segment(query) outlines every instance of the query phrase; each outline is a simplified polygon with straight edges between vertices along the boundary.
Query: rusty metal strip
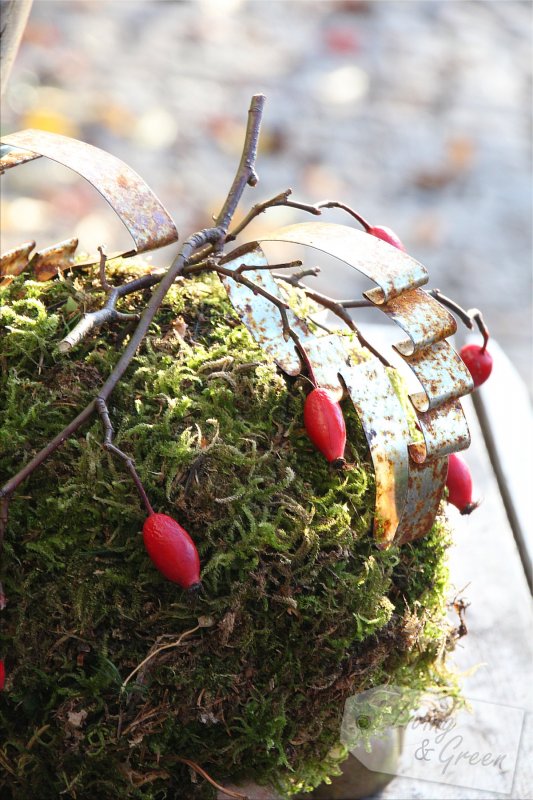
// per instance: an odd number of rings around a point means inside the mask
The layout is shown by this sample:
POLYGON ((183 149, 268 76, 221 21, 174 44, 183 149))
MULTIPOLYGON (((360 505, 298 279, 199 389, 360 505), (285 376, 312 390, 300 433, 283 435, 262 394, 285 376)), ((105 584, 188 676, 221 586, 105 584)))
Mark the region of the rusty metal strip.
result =
MULTIPOLYGON (((178 241, 178 232, 170 216, 157 197, 135 171, 114 156, 98 148, 75 139, 43 131, 26 130, 2 137, 2 143, 30 152, 30 157, 44 156, 56 161, 73 170, 89 181, 112 207, 128 230, 135 243, 135 250, 122 254, 128 255, 150 251, 178 241)), ((13 151, 9 151, 0 164, 0 169, 13 165, 13 151)))
POLYGON ((454 334, 457 328, 457 324, 454 318, 446 308, 420 288, 405 293, 383 305, 376 306, 408 334, 409 339, 398 343, 394 345, 395 349, 404 356, 408 356, 425 348, 454 334))
POLYGON ((28 150, 23 150, 6 145, 0 145, 0 174, 1 174, 11 168, 27 162, 42 157, 39 153, 32 152, 28 150))
POLYGON ((73 267, 73 257, 78 245, 78 238, 72 238, 42 249, 36 252, 32 258, 29 265, 34 271, 37 280, 42 282, 49 280, 59 273, 73 267))
POLYGON ((458 400, 451 400, 430 411, 416 414, 424 439, 424 444, 411 444, 409 449, 412 460, 418 464, 422 464, 427 460, 438 458, 467 448, 470 443, 470 434, 463 410, 458 400))
POLYGON ((450 400, 464 396, 473 390, 473 382, 472 377, 459 355, 448 341, 437 342, 423 350, 403 358, 413 371, 421 384, 424 391, 416 394, 410 394, 410 398, 416 410, 423 412, 431 410, 450 400))
POLYGON ((409 436, 405 412, 393 389, 384 367, 376 357, 369 353, 369 358, 341 368, 341 373, 353 403, 364 429, 369 446, 375 473, 376 492, 374 524, 374 537, 379 547, 384 549, 392 543, 407 501, 409 470, 408 442, 409 436))
POLYGON ((332 223, 312 222, 287 226, 261 238, 259 242, 278 241, 308 246, 333 256, 370 278, 378 287, 365 292, 365 296, 377 304, 389 301, 406 291, 411 290, 428 282, 428 274, 426 268, 407 254, 375 237, 354 228, 332 223))
POLYGON ((438 511, 447 475, 448 459, 443 457, 422 465, 410 463, 407 499, 401 520, 395 538, 394 544, 399 545, 421 538, 431 529, 438 511))

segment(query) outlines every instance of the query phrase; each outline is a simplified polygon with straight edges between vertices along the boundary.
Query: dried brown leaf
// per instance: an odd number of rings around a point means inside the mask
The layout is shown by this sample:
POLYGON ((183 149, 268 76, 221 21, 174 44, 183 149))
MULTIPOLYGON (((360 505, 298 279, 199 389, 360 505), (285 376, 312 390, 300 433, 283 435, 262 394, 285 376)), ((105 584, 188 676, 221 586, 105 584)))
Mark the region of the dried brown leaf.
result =
POLYGON ((33 269, 36 277, 38 281, 45 281, 51 279, 60 272, 72 267, 73 263, 73 256, 78 245, 78 238, 72 238, 58 243, 37 252, 30 261, 30 265, 33 269))
POLYGON ((18 246, 4 253, 0 258, 0 277, 6 278, 0 282, 0 286, 7 284, 16 276, 20 275, 27 267, 29 262, 29 253, 35 248, 35 241, 31 241, 18 246))

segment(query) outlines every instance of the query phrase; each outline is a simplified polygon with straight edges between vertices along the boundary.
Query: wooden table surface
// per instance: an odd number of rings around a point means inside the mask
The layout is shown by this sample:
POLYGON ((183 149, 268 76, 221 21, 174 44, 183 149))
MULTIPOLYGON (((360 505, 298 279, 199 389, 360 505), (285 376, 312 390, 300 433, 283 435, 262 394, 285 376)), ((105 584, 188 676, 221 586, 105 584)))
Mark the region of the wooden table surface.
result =
POLYGON ((468 698, 520 708, 526 711, 513 787, 510 794, 456 787, 422 780, 396 778, 374 798, 381 800, 456 800, 510 797, 514 800, 525 800, 533 797, 533 710, 532 649, 533 631, 530 593, 526 577, 527 564, 532 515, 525 504, 533 494, 533 477, 531 473, 531 411, 525 388, 497 344, 491 348, 495 361, 493 375, 476 396, 477 414, 469 397, 462 401, 472 434, 472 444, 464 456, 472 471, 476 496, 483 498, 481 505, 472 515, 463 517, 452 507, 449 513, 455 533, 455 544, 451 552, 451 573, 453 584, 471 604, 466 613, 468 635, 460 642, 453 659, 461 671, 466 671, 477 665, 478 669, 464 680, 464 694, 468 698), (503 503, 501 489, 509 495, 520 524, 519 533, 522 559, 503 503), (499 487, 486 444, 487 438, 499 473, 503 471, 504 487, 499 487), (479 426, 482 419, 485 431, 479 426))

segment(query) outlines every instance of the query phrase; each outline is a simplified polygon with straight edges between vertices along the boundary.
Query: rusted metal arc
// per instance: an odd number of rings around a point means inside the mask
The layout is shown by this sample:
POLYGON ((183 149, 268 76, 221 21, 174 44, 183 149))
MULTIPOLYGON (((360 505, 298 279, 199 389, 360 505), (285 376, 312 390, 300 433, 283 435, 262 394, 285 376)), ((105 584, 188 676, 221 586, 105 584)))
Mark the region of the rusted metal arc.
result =
POLYGON ((279 241, 311 247, 335 257, 361 273, 377 284, 377 288, 371 288, 363 294, 377 305, 391 300, 404 292, 425 284, 428 280, 428 273, 424 266, 407 254, 375 237, 350 227, 333 223, 309 222, 283 227, 260 239, 260 243, 272 241, 279 241))
POLYGON ((157 197, 135 171, 114 156, 96 147, 72 138, 43 131, 26 130, 2 137, 2 144, 12 149, 1 148, 0 172, 43 155, 60 163, 76 172, 90 182, 111 206, 126 227, 135 243, 135 250, 121 254, 128 255, 150 251, 178 241, 178 232, 172 219, 157 197))
MULTIPOLYGON (((315 336, 304 322, 288 310, 289 323, 297 329, 298 336, 321 383, 340 395, 339 374, 343 378, 367 436, 376 475, 376 514, 375 537, 379 546, 386 547, 393 541, 403 543, 423 536, 430 528, 437 512, 445 481, 448 454, 468 447, 470 439, 467 423, 458 399, 472 390, 472 380, 462 361, 446 340, 456 329, 456 322, 446 309, 419 287, 428 280, 426 269, 404 253, 366 234, 344 226, 321 223, 307 223, 281 228, 260 241, 280 241, 312 247, 338 258, 374 281, 378 286, 363 293, 407 335, 408 339, 397 342, 395 347, 417 378, 423 390, 410 397, 424 442, 413 444, 408 430, 407 414, 395 394, 384 366, 371 354, 360 361, 350 359, 340 336, 315 336)), ((265 298, 255 297, 250 288, 242 287, 225 277, 224 282, 234 306, 252 334, 284 371, 294 376, 302 366, 291 342, 285 342, 278 310, 265 298)), ((225 256, 224 266, 236 269, 243 263, 265 267, 268 263, 258 241, 225 256)), ((278 284, 268 271, 259 269, 246 275, 278 298, 283 297, 278 284)))
POLYGON ((308 246, 338 258, 374 281, 379 288, 365 291, 364 295, 410 337, 393 345, 405 360, 418 353, 417 372, 426 393, 428 412, 420 411, 420 395, 415 395, 413 403, 425 441, 424 445, 411 447, 411 456, 416 463, 422 463, 427 459, 436 459, 467 447, 470 442, 467 423, 459 403, 449 402, 449 398, 457 398, 471 391, 473 385, 457 362, 447 360, 452 372, 445 375, 435 362, 433 346, 455 332, 456 324, 452 315, 439 303, 419 287, 429 279, 425 268, 405 253, 374 237, 343 225, 311 222, 281 228, 260 241, 280 241, 308 246))

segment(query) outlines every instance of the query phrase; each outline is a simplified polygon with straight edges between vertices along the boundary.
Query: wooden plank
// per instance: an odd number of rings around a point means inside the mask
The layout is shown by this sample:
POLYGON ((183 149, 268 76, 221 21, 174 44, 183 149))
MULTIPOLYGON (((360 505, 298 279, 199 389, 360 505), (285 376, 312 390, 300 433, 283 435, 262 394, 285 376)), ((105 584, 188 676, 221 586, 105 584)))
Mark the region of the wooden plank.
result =
MULTIPOLYGON (((477 496, 482 497, 482 504, 471 516, 463 517, 452 507, 449 514, 455 533, 455 545, 451 553, 450 565, 453 584, 471 604, 467 611, 466 620, 469 633, 459 644, 453 659, 459 669, 466 672, 478 665, 478 669, 464 680, 464 695, 470 698, 532 711, 531 670, 533 655, 531 641, 532 621, 531 600, 522 564, 483 439, 482 433, 471 402, 463 400, 472 434, 472 445, 465 455, 472 472, 477 496)), ((507 795, 405 778, 395 778, 376 798, 382 800, 475 800, 488 797, 503 798, 507 795)), ((513 800, 530 799, 533 785, 533 728, 531 715, 526 715, 512 795, 513 800)))
POLYGON ((532 569, 533 551, 533 516, 530 505, 533 488, 533 445, 531 405, 527 388, 518 373, 497 342, 490 340, 490 351, 494 360, 493 372, 490 379, 474 394, 473 399, 506 510, 516 539, 530 587, 533 585, 532 569))

